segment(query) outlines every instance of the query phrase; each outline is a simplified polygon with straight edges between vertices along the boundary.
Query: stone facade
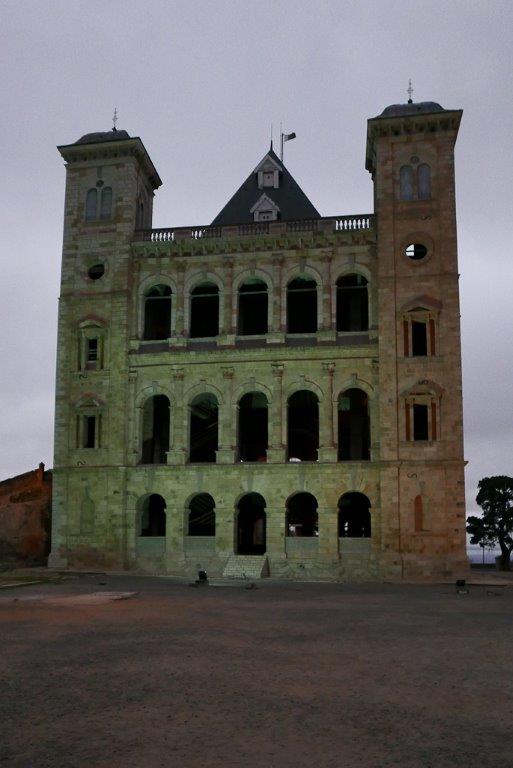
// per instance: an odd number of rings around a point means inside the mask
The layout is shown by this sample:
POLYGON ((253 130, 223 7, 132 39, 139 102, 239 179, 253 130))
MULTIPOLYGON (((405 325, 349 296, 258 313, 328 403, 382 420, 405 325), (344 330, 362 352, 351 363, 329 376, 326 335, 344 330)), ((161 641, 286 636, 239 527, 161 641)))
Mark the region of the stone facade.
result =
POLYGON ((265 504, 265 521, 255 553, 266 554, 270 575, 289 578, 358 579, 437 577, 466 569, 461 372, 453 151, 462 112, 402 105, 368 121, 367 162, 375 187, 375 214, 187 229, 151 230, 152 197, 161 182, 140 139, 103 134, 60 148, 67 169, 57 371, 53 518, 51 565, 143 570, 189 576, 201 567, 218 576, 234 555, 242 556, 240 511, 248 494, 258 494, 265 504), (318 460, 291 461, 288 443, 289 398, 297 391, 313 393, 318 402, 318 460), (239 405, 244 394, 264 394, 268 411, 268 446, 261 460, 241 461, 239 405), (189 462, 192 403, 207 393, 218 406, 217 446, 214 461, 189 462), (238 334, 240 287, 258 279, 267 287, 268 333, 248 336, 238 334), (288 333, 287 290, 294 278, 309 280, 316 286, 316 332, 288 333), (351 392, 360 392, 369 417, 368 449, 356 458, 341 455, 340 441, 351 392), (219 331, 213 338, 190 338, 191 294, 196 285, 214 285, 219 305, 219 331), (343 330, 336 305, 344 298, 341 278, 356 275, 367 293, 366 326, 343 330), (170 288, 171 308, 167 338, 145 338, 145 302, 154 285, 170 288), (145 460, 143 447, 152 417, 147 405, 161 395, 169 406, 169 438, 159 459, 145 460), (353 537, 339 520, 346 493, 359 494, 370 504, 370 524, 353 537), (299 535, 287 512, 298 492, 312 494, 318 507, 314 535, 299 535), (191 505, 198 494, 209 494, 214 501, 215 529, 207 535, 192 535, 189 519, 191 505), (165 526, 149 535, 148 502, 157 495, 165 501, 165 526))
POLYGON ((0 560, 13 562, 22 561, 32 564, 45 564, 50 547, 51 508, 52 504, 52 472, 44 469, 42 462, 37 469, 0 482, 0 560))

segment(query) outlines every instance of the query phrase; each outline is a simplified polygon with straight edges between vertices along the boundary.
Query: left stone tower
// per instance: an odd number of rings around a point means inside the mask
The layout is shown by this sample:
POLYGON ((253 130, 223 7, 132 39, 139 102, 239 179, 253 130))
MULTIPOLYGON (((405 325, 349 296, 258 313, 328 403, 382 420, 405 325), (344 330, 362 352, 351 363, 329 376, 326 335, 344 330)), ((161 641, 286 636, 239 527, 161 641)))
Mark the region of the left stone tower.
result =
POLYGON ((129 382, 128 371, 129 325, 132 309, 130 302, 132 275, 130 253, 135 229, 151 228, 153 195, 161 180, 140 138, 131 136, 123 129, 85 135, 73 144, 57 147, 66 164, 66 184, 57 355, 52 542, 49 566, 66 567, 70 550, 83 563, 119 567, 124 566, 125 496, 125 478, 127 459, 126 412, 129 382))

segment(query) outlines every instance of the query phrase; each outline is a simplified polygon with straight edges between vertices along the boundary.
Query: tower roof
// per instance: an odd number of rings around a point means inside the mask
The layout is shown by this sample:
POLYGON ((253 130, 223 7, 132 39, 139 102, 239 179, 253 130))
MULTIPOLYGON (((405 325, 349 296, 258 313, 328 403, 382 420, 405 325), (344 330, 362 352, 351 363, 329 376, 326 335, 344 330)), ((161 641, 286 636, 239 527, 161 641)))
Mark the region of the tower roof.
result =
POLYGON ((394 104, 386 107, 378 117, 390 117, 444 112, 444 108, 438 103, 430 101, 426 101, 422 102, 410 102, 402 104, 394 104))
POLYGON ((280 220, 287 220, 321 218, 319 213, 275 153, 271 148, 211 223, 217 226, 225 226, 235 224, 251 223, 255 220, 254 212, 263 198, 267 200, 271 206, 278 211, 280 220), (265 171, 276 173, 276 183, 270 185, 262 182, 262 173, 265 171))
POLYGON ((92 144, 110 141, 118 141, 131 138, 126 130, 119 130, 114 128, 108 131, 88 133, 84 135, 75 142, 74 143, 78 145, 85 144, 92 144))

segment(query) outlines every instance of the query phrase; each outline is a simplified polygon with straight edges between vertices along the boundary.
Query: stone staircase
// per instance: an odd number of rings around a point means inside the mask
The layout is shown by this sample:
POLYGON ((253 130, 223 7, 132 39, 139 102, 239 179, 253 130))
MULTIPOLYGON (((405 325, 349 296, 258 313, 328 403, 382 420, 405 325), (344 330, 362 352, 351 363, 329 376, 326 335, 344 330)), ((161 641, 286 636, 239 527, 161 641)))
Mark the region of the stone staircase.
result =
POLYGON ((264 578, 269 576, 269 569, 268 560, 266 555, 233 555, 229 557, 223 572, 223 577, 241 579, 257 579, 264 578))

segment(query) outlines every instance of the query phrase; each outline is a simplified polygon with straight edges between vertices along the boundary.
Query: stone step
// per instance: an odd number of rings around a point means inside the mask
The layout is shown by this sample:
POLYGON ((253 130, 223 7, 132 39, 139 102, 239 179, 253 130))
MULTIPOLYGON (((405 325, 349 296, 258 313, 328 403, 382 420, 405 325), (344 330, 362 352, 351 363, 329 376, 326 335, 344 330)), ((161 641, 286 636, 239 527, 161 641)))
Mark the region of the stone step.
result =
POLYGON ((269 567, 266 555, 260 555, 256 556, 248 555, 231 555, 228 560, 223 571, 223 577, 229 578, 248 579, 259 579, 269 576, 269 567))

